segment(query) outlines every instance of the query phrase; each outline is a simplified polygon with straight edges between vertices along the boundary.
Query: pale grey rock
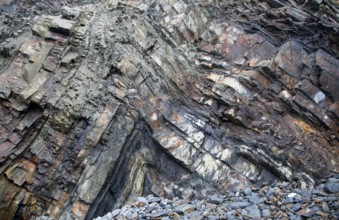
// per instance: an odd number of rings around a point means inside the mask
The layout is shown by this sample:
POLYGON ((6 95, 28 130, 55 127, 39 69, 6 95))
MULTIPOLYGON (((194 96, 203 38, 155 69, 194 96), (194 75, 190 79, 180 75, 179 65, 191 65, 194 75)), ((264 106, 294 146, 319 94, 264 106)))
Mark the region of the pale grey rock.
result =
POLYGON ((247 187, 243 190, 243 193, 248 196, 248 194, 249 196, 252 192, 251 188, 247 187))
POLYGON ((267 199, 266 198, 257 196, 249 196, 248 198, 249 202, 256 204, 258 204, 263 202, 267 199))
POLYGON ((325 202, 322 203, 322 208, 323 212, 327 213, 331 211, 330 210, 327 203, 325 202))
POLYGON ((195 211, 195 206, 190 204, 183 204, 175 207, 175 212, 179 213, 177 214, 182 214, 192 212, 194 209, 195 211))
POLYGON ((194 211, 190 213, 187 215, 188 220, 189 219, 194 220, 200 220, 204 219, 204 217, 201 213, 201 212, 194 211))
POLYGON ((296 203, 292 208, 293 211, 295 212, 301 209, 301 204, 300 203, 296 203))
POLYGON ((328 193, 338 193, 339 191, 339 182, 329 182, 325 184, 323 188, 324 191, 328 193))
POLYGON ((250 205, 250 203, 246 202, 234 202, 230 204, 230 207, 235 209, 240 208, 244 208, 250 205))
POLYGON ((217 205, 222 203, 223 202, 223 198, 221 198, 215 195, 211 196, 210 196, 208 200, 210 203, 217 204, 217 205))
POLYGON ((261 216, 261 211, 257 205, 253 205, 246 208, 247 212, 248 210, 248 215, 254 218, 261 218, 262 214, 261 216))
POLYGON ((242 209, 241 211, 241 215, 248 215, 248 211, 246 209, 242 209))
POLYGON ((271 196, 277 196, 277 193, 274 188, 269 188, 268 193, 267 191, 266 196, 270 197, 271 196))
POLYGON ((151 215, 153 216, 151 217, 156 218, 161 217, 167 214, 167 212, 163 210, 159 210, 161 211, 157 211, 151 215))
POLYGON ((149 205, 147 204, 149 203, 147 199, 143 197, 137 197, 137 202, 141 203, 145 205, 149 205))
POLYGON ((270 217, 271 215, 271 213, 269 209, 263 209, 262 212, 263 217, 270 217))

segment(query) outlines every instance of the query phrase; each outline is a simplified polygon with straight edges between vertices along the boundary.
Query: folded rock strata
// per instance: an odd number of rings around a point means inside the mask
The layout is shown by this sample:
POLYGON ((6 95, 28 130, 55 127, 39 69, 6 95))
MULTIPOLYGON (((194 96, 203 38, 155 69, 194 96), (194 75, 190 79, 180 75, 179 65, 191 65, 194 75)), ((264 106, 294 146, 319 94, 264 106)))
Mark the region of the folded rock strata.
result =
POLYGON ((1 1, 0 30, 0 219, 29 219, 44 215, 57 219, 89 219, 100 216, 140 196, 151 194, 169 198, 178 197, 186 199, 203 198, 210 194, 224 193, 230 190, 282 181, 295 181, 303 188, 312 188, 317 181, 333 173, 338 173, 339 154, 338 149, 339 121, 338 1, 223 1, 202 1, 164 0, 159 1, 117 0, 73 2, 58 1, 20 2, 8 0, 1 1))

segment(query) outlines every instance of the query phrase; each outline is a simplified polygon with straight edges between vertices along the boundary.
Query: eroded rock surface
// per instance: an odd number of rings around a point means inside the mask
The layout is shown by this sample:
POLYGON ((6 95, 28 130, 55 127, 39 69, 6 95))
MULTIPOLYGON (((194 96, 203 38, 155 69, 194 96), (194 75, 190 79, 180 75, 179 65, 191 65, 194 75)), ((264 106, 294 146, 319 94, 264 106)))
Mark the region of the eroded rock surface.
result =
POLYGON ((171 0, 152 1, 126 0, 87 1, 79 4, 75 1, 71 4, 61 1, 20 2, 8 0, 1 1, 0 30, 0 213, 1 219, 28 219, 43 215, 63 219, 88 219, 105 214, 138 197, 150 194, 169 198, 178 197, 186 199, 198 198, 248 187, 258 187, 265 183, 294 181, 302 188, 312 188, 317 181, 333 173, 338 173, 339 98, 338 23, 338 1, 223 1, 193 1, 171 0))

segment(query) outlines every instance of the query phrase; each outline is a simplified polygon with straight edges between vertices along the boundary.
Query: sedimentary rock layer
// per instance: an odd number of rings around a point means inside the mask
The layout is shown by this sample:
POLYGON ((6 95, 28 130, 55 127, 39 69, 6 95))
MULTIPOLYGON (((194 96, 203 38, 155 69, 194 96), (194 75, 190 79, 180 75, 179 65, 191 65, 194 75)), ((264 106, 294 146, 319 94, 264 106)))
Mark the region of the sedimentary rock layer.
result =
POLYGON ((89 219, 106 213, 141 195, 153 194, 169 198, 177 196, 185 199, 202 198, 212 193, 216 194, 277 181, 295 181, 301 188, 312 188, 316 181, 332 173, 338 173, 339 96, 338 25, 338 6, 336 1, 193 1, 171 0, 152 1, 126 0, 86 1, 81 4, 62 1, 7 1, 0 1, 0 215, 0 219, 31 218, 47 214, 51 218, 89 219))

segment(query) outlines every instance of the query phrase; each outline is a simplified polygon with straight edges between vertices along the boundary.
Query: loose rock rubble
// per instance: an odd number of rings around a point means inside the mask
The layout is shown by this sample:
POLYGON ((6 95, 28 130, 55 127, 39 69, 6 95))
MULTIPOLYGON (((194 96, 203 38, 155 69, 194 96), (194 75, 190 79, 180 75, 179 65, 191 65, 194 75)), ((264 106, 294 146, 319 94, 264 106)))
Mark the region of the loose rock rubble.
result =
POLYGON ((138 197, 134 203, 130 203, 103 216, 95 218, 95 220, 126 219, 151 219, 155 220, 184 219, 198 220, 203 219, 235 219, 277 219, 286 220, 291 219, 295 220, 302 219, 339 219, 339 174, 338 176, 325 179, 314 189, 303 189, 296 187, 294 183, 284 182, 270 185, 260 188, 248 187, 244 189, 231 191, 224 195, 213 195, 204 200, 194 200, 190 201, 177 198, 170 200, 150 195, 146 197, 138 197))

